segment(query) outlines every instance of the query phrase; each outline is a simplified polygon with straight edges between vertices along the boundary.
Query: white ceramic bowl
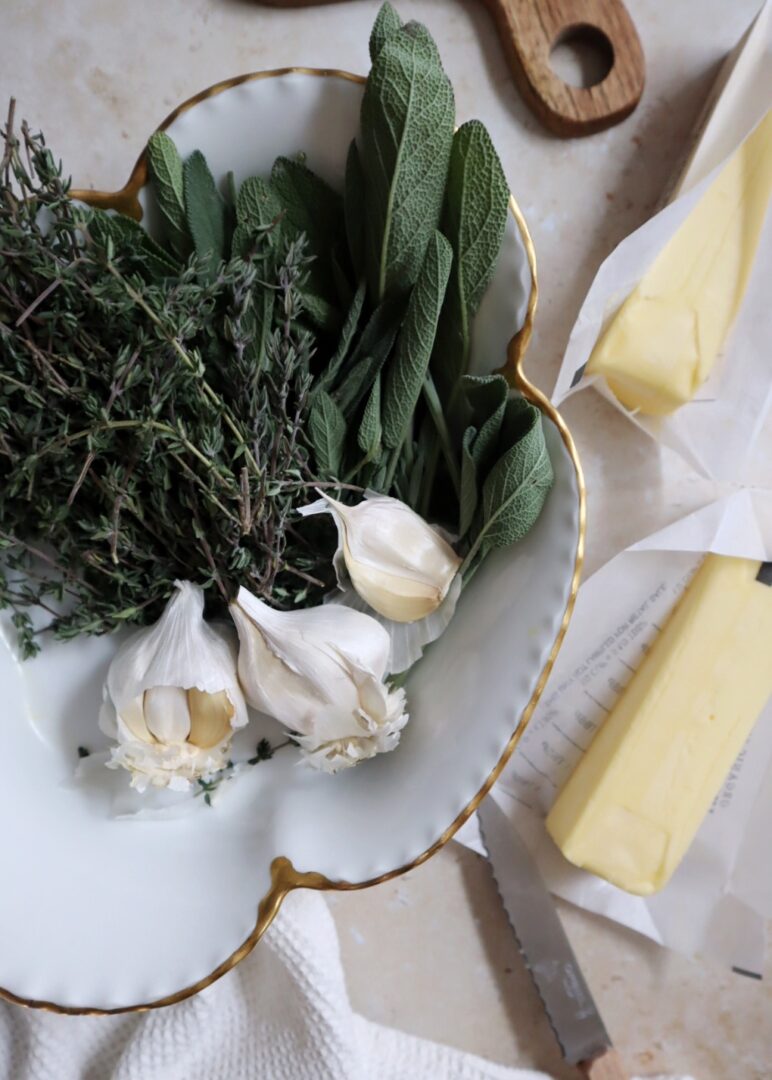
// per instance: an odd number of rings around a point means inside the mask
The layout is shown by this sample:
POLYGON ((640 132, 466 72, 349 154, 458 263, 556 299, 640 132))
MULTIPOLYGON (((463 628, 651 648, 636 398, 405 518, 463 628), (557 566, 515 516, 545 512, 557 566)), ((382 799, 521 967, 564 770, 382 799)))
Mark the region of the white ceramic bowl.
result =
MULTIPOLYGON (((432 646, 408 682, 411 721, 397 750, 333 778, 295 766, 287 753, 250 771, 213 810, 201 805, 188 816, 166 820, 114 819, 103 796, 72 783, 78 744, 99 749, 96 721, 104 672, 116 643, 112 637, 46 645, 39 658, 21 665, 15 661, 8 624, 0 653, 3 717, 0 726, 0 808, 3 887, 0 891, 0 986, 7 997, 66 1011, 123 1010, 178 1001, 224 973, 251 949, 292 887, 351 888, 374 883, 415 865, 437 850, 473 811, 511 752, 541 690, 568 620, 578 578, 583 528, 583 495, 578 462, 563 421, 518 370, 535 307, 534 253, 515 204, 497 274, 475 323, 476 367, 491 369, 509 362, 515 383, 542 408, 556 482, 537 525, 523 542, 488 559, 461 600, 456 616, 442 639, 432 646)), ((199 147, 218 176, 233 168, 237 180, 268 171, 276 155, 304 151, 312 168, 340 188, 347 147, 357 128, 362 80, 338 73, 294 71, 255 75, 220 84, 177 109, 166 125, 184 157, 199 147)), ((141 158, 127 186, 116 194, 79 193, 90 201, 138 214, 147 173, 141 158)))

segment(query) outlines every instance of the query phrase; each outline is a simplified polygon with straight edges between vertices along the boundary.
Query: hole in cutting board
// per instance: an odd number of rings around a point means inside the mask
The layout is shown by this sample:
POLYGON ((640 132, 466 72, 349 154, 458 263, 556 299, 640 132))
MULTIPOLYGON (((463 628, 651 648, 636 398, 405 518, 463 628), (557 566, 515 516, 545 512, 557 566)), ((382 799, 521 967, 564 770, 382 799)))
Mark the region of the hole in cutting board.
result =
POLYGON ((570 86, 588 88, 601 83, 609 73, 614 63, 614 51, 610 40, 601 30, 588 24, 581 24, 565 28, 560 32, 553 43, 550 55, 550 65, 555 74, 570 86))

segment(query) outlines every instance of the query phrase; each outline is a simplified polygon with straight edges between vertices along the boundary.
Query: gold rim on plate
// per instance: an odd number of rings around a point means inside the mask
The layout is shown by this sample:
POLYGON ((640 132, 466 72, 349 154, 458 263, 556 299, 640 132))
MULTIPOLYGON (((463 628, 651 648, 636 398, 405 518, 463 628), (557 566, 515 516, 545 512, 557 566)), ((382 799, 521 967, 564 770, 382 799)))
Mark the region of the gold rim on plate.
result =
MULTIPOLYGON (((582 470, 574 442, 564 420, 545 395, 529 381, 523 370, 523 360, 532 334, 538 291, 535 251, 524 217, 515 199, 510 196, 510 209, 518 227, 527 255, 532 285, 524 324, 509 344, 506 364, 502 370, 512 385, 543 412, 557 427, 575 468, 579 498, 579 527, 574 567, 569 596, 558 633, 530 700, 497 763, 478 792, 433 845, 407 864, 364 882, 333 881, 318 872, 300 872, 282 855, 271 863, 271 888, 259 903, 255 927, 245 941, 210 974, 178 992, 148 1003, 108 1009, 84 1006, 63 1006, 50 1001, 26 999, 0 987, 0 997, 15 1004, 66 1015, 109 1015, 146 1011, 178 1003, 206 988, 232 969, 250 953, 274 918, 287 894, 297 888, 347 891, 367 888, 382 883, 409 871, 425 862, 444 846, 475 811, 498 778, 516 747, 542 693, 565 635, 575 602, 583 560, 586 520, 586 494, 582 470)), ((140 221, 143 211, 137 195, 148 181, 147 158, 143 150, 123 188, 113 193, 84 189, 71 189, 71 196, 92 206, 118 211, 140 221)), ((289 67, 246 74, 219 82, 188 99, 172 111, 158 127, 164 131, 177 117, 202 101, 249 81, 298 74, 324 78, 332 76, 363 85, 365 77, 340 70, 289 67)))

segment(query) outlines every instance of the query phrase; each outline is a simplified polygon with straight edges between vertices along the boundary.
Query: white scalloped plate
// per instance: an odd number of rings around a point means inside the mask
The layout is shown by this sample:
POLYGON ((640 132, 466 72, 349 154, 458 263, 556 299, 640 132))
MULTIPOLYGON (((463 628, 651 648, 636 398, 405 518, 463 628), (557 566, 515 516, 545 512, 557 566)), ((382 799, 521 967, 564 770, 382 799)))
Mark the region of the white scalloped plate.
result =
MULTIPOLYGON (((0 730, 0 758, 5 764, 0 792, 2 887, 0 891, 0 986, 4 995, 63 1011, 122 1010, 177 1000, 211 982, 246 954, 268 924, 287 890, 296 886, 353 888, 407 869, 439 847, 472 811, 515 745, 518 725, 528 719, 566 627, 577 585, 583 530, 583 492, 576 454, 562 420, 515 367, 529 335, 535 298, 530 241, 521 218, 513 213, 497 275, 475 323, 477 367, 490 369, 505 364, 512 335, 523 331, 509 349, 515 382, 542 408, 556 482, 536 527, 520 545, 489 558, 461 599, 458 612, 443 638, 431 648, 408 682, 411 721, 397 751, 332 778, 294 765, 290 750, 230 786, 220 804, 171 820, 115 820, 100 793, 72 783, 78 744, 100 749, 96 723, 102 680, 116 641, 111 638, 47 644, 38 659, 21 665, 14 659, 8 623, 0 650, 0 684, 5 702, 0 730)), ((167 127, 183 155, 201 148, 218 177, 233 168, 237 179, 268 171, 276 155, 305 151, 311 166, 340 188, 347 146, 357 128, 361 81, 339 73, 295 71, 235 79, 198 96, 171 117, 167 127)), ((141 160, 126 188, 112 195, 88 194, 89 200, 133 211, 146 176, 141 160)))

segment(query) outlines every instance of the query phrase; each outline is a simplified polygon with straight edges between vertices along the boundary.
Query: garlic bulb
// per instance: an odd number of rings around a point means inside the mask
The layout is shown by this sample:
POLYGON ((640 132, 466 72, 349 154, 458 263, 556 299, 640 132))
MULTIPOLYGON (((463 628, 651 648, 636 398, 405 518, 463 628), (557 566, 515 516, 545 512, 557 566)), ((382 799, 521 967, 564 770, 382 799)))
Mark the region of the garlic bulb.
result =
POLYGON ((132 773, 131 786, 143 792, 148 786, 185 790, 192 780, 212 774, 225 766, 232 733, 247 722, 246 704, 238 682, 234 652, 226 639, 203 620, 204 597, 201 587, 180 580, 160 619, 152 626, 138 631, 120 648, 110 664, 104 689, 99 727, 117 741, 107 765, 125 768, 132 773))
POLYGON ((324 494, 324 504, 316 503, 300 511, 305 514, 316 513, 325 508, 331 512, 338 528, 339 546, 336 556, 336 566, 342 588, 341 559, 356 592, 379 614, 394 622, 411 623, 428 617, 443 603, 462 561, 441 534, 403 502, 392 497, 367 493, 365 499, 356 506, 347 506, 324 494))
POLYGON ((371 616, 341 606, 331 605, 283 612, 275 610, 242 587, 231 610, 240 640, 238 666, 240 681, 249 704, 284 724, 297 740, 308 763, 330 773, 395 748, 407 719, 404 690, 390 690, 383 682, 389 651, 389 636, 371 616))

